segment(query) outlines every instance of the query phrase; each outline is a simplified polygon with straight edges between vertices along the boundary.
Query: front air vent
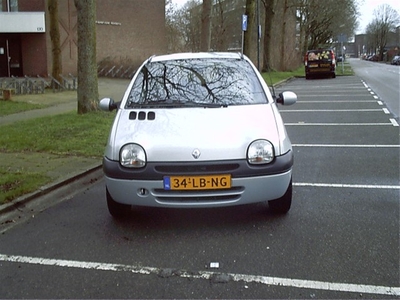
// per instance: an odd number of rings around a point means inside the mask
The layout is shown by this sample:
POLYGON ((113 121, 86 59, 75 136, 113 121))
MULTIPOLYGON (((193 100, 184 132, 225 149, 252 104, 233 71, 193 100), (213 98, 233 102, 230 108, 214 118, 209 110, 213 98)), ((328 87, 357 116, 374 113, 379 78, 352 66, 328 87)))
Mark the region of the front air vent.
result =
POLYGON ((147 112, 142 111, 136 112, 137 111, 132 111, 131 113, 130 111, 129 118, 131 120, 155 120, 155 112, 152 112, 152 111, 145 113, 147 112))

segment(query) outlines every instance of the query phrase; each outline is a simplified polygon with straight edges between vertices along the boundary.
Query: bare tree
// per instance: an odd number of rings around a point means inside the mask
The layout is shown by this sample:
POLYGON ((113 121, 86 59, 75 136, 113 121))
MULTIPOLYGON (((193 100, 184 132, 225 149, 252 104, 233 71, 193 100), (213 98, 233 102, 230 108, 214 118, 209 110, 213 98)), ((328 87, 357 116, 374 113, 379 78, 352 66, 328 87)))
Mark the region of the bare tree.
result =
POLYGON ((226 46, 228 42, 226 38, 227 29, 227 24, 226 5, 224 5, 224 1, 217 0, 215 4, 214 10, 215 14, 212 17, 211 27, 212 29, 211 39, 212 41, 210 47, 215 51, 221 51, 226 50, 226 46))
POLYGON ((96 55, 96 30, 95 26, 96 16, 96 0, 74 0, 77 11, 78 51, 78 87, 77 91, 78 99, 78 114, 84 114, 98 109, 98 99, 99 101, 96 55))
POLYGON ((198 0, 191 0, 186 3, 185 10, 185 14, 183 15, 183 19, 184 23, 182 25, 185 27, 181 28, 186 31, 185 41, 186 45, 186 49, 190 51, 200 51, 201 47, 200 45, 201 27, 201 5, 198 0))
POLYGON ((167 46, 168 52, 180 52, 184 50, 184 39, 185 31, 181 27, 181 22, 182 18, 181 14, 182 10, 178 10, 176 6, 172 2, 171 0, 166 0, 166 10, 165 8, 166 15, 166 32, 167 46))
POLYGON ((211 0, 203 0, 202 8, 201 21, 201 28, 200 47, 201 51, 209 51, 210 49, 210 39, 211 31, 210 33, 211 25, 211 17, 212 5, 211 0))
POLYGON ((62 66, 62 61, 60 41, 59 20, 58 22, 59 17, 58 8, 58 0, 48 0, 48 6, 50 22, 50 34, 52 49, 52 75, 57 81, 61 82, 62 66))
POLYGON ((248 24, 247 29, 244 34, 244 48, 243 50, 244 54, 248 56, 252 61, 256 61, 256 53, 257 49, 256 36, 257 31, 256 8, 256 0, 246 0, 246 8, 245 15, 246 13, 248 19, 247 24, 248 24))
POLYGON ((302 49, 303 54, 308 49, 328 46, 337 40, 338 37, 341 33, 350 37, 353 34, 357 24, 357 19, 358 9, 355 0, 342 0, 339 6, 337 0, 327 0, 323 1, 315 0, 297 0, 297 16, 300 27, 300 33, 302 49))
POLYGON ((244 1, 221 0, 214 0, 212 12, 211 48, 216 51, 240 51, 242 39, 241 36, 241 16, 243 12, 244 1))
POLYGON ((272 37, 273 35, 272 26, 274 21, 276 0, 263 0, 264 7, 265 11, 264 26, 264 32, 265 32, 263 41, 264 45, 263 60, 263 65, 262 70, 268 70, 271 68, 272 52, 271 50, 273 45, 273 41, 272 37))
POLYGON ((396 30, 396 26, 400 23, 400 17, 396 10, 387 4, 381 4, 378 8, 374 10, 374 18, 371 23, 367 24, 367 35, 368 43, 374 48, 374 52, 379 54, 379 60, 383 60, 384 50, 386 46, 388 39, 389 32, 393 32, 396 30))

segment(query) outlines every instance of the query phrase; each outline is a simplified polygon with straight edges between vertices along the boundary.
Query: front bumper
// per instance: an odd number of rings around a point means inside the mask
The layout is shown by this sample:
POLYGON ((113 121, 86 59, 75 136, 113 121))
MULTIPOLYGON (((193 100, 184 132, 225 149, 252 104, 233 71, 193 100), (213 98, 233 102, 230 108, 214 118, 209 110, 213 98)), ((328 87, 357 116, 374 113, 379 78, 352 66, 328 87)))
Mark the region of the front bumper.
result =
POLYGON ((212 162, 160 164, 149 164, 143 169, 137 170, 127 169, 120 166, 119 162, 111 161, 105 157, 103 161, 103 168, 105 175, 106 186, 112 198, 119 203, 142 206, 159 207, 208 207, 229 206, 262 202, 279 198, 285 194, 291 179, 293 160, 293 153, 291 151, 277 158, 271 164, 260 166, 249 166, 246 161, 238 161, 212 162), (165 190, 163 184, 163 176, 175 175, 194 175, 227 174, 231 174, 231 188, 218 190, 199 190, 181 191, 165 190))

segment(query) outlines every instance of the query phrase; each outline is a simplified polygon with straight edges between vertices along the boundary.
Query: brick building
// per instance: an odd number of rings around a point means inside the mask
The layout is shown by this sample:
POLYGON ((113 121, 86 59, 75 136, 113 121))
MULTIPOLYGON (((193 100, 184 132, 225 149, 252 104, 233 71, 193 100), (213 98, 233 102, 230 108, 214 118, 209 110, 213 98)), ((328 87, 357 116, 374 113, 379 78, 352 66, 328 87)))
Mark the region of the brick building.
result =
MULTIPOLYGON (((116 1, 106 0, 97 0, 97 19, 96 24, 97 46, 97 62, 106 61, 117 64, 123 62, 135 67, 146 58, 153 54, 161 54, 166 52, 165 23, 165 0, 120 0, 116 1)), ((0 77, 21 76, 27 75, 32 76, 40 75, 45 76, 51 72, 52 66, 52 58, 49 22, 49 13, 47 7, 47 0, 0 0, 0 77)), ((59 18, 60 40, 62 55, 62 66, 64 74, 71 73, 75 75, 77 68, 77 14, 73 0, 59 0, 59 18)))

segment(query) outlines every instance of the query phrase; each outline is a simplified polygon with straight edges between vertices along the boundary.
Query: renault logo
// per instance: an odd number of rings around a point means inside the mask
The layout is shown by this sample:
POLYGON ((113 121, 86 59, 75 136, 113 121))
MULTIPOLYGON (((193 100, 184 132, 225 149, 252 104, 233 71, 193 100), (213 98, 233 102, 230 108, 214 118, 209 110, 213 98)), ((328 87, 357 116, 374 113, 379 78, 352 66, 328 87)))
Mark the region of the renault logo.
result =
POLYGON ((198 159, 200 157, 201 153, 199 149, 194 149, 192 153, 192 156, 196 159, 198 159))

